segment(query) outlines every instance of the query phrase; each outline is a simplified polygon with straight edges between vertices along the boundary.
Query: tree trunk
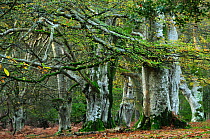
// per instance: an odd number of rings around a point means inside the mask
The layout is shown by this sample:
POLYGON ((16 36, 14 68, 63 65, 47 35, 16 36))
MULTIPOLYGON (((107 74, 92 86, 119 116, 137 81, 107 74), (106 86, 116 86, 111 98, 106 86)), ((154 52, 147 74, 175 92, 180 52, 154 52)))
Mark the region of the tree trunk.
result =
POLYGON ((142 85, 141 87, 142 83, 142 78, 140 74, 136 74, 138 75, 134 77, 136 78, 132 78, 132 79, 134 86, 135 102, 135 121, 139 119, 140 115, 141 112, 142 114, 143 110, 143 96, 142 85))
MULTIPOLYGON (((203 91, 202 93, 201 88, 202 88, 197 81, 196 77, 193 78, 191 83, 193 84, 192 89, 190 90, 184 77, 182 77, 182 84, 180 85, 180 89, 181 89, 183 94, 189 103, 191 108, 192 116, 191 122, 196 122, 203 121, 204 119, 204 112, 202 104, 203 102, 203 91)), ((195 26, 193 28, 193 41, 196 49, 200 49, 199 46, 200 45, 197 45, 198 40, 199 40, 196 34, 197 29, 198 27, 195 22, 195 26)))
POLYGON ((179 64, 175 62, 171 65, 173 66, 170 66, 169 75, 169 83, 170 81, 169 88, 169 95, 170 101, 171 111, 176 115, 180 114, 179 113, 179 90, 180 80, 181 70, 180 65, 177 65, 179 64))
POLYGON ((64 75, 60 74, 61 75, 57 75, 58 86, 59 98, 61 101, 60 100, 59 113, 58 111, 59 115, 59 127, 58 132, 62 132, 64 130, 69 130, 71 129, 71 125, 70 118, 72 101, 71 98, 67 98, 70 97, 66 94, 68 94, 67 90, 66 81, 64 75))
POLYGON ((119 121, 118 119, 119 123, 117 124, 122 125, 120 124, 125 123, 127 127, 130 127, 131 120, 133 115, 135 103, 135 97, 133 89, 133 83, 131 77, 127 76, 124 76, 124 83, 123 96, 122 101, 120 105, 119 116, 119 121))
MULTIPOLYGON (((181 68, 178 62, 173 62, 171 66, 170 65, 169 76, 169 80, 170 84, 169 88, 170 100, 171 109, 174 114, 177 115, 179 114, 179 88, 181 72, 181 68)), ((171 17, 170 23, 171 23, 168 28, 168 41, 173 44, 174 42, 178 41, 178 35, 177 30, 175 26, 174 17, 168 16, 169 20, 171 17)), ((172 58, 175 60, 179 59, 178 58, 176 55, 172 58)))
MULTIPOLYGON (((90 71, 90 79, 89 84, 90 86, 83 92, 86 94, 87 104, 86 122, 81 131, 98 131, 103 130, 106 128, 113 128, 115 125, 112 117, 111 110, 113 102, 112 87, 113 89, 113 80, 115 75, 116 69, 116 59, 115 61, 111 61, 99 66, 100 67, 93 67, 90 71)), ((111 25, 115 25, 116 23, 116 19, 118 18, 111 19, 113 18, 106 18, 105 20, 106 24, 111 25)), ((101 55, 101 50, 105 49, 99 44, 96 49, 96 55, 101 55)), ((117 38, 115 37, 109 36, 108 41, 115 43, 116 43, 117 38)))
POLYGON ((196 82, 193 83, 193 87, 192 90, 190 90, 187 84, 185 79, 183 78, 185 77, 182 77, 182 81, 180 85, 180 89, 182 90, 182 93, 185 97, 189 103, 191 108, 192 113, 192 117, 191 121, 194 122, 203 121, 204 119, 204 113, 203 108, 201 103, 203 102, 202 98, 202 94, 203 95, 201 91, 199 91, 200 87, 196 82))
MULTIPOLYGON (((143 65, 142 70, 143 97, 143 105, 144 111, 141 116, 137 125, 137 128, 144 129, 158 129, 164 126, 170 126, 172 125, 176 127, 185 127, 186 123, 179 120, 174 114, 178 114, 178 86, 180 73, 177 69, 180 67, 175 63, 171 66, 171 70, 167 69, 158 67, 150 67, 146 65, 143 65)), ((164 37, 163 30, 164 25, 163 22, 165 19, 165 15, 162 13, 157 13, 158 17, 155 22, 153 18, 149 19, 151 25, 148 30, 156 30, 151 32, 146 32, 149 34, 147 39, 150 41, 162 40, 161 41, 163 44, 165 39, 164 37)), ((174 41, 178 39, 177 31, 174 25, 172 25, 169 30, 168 34, 168 38, 170 41, 174 41)))
POLYGON ((115 73, 113 65, 110 63, 106 63, 106 64, 95 67, 91 69, 90 78, 92 82, 92 83, 88 85, 86 89, 84 89, 84 92, 86 96, 87 106, 86 118, 86 122, 83 127, 84 128, 80 131, 98 131, 103 130, 106 128, 110 128, 114 127, 114 124, 111 113, 111 109, 113 101, 112 97, 112 84, 114 73, 115 73))
POLYGON ((24 95, 26 91, 26 87, 25 85, 24 87, 25 83, 21 83, 15 82, 15 89, 14 91, 15 97, 14 101, 15 99, 14 114, 12 120, 13 133, 14 135, 17 131, 21 131, 25 124, 25 119, 26 117, 23 105, 24 101, 23 99, 23 95, 24 95), (23 90, 20 89, 20 87, 23 87, 23 90))
POLYGON ((21 131, 24 126, 25 118, 25 114, 24 110, 22 106, 19 107, 15 109, 17 110, 14 112, 13 121, 13 128, 14 132, 13 130, 14 134, 16 131, 21 131))
POLYGON ((169 87, 170 86, 169 81, 169 71, 168 69, 156 68, 146 66, 142 66, 142 74, 143 92, 144 96, 143 103, 144 111, 141 117, 137 126, 137 128, 144 129, 158 129, 162 127, 163 126, 170 126, 172 125, 176 127, 185 127, 186 123, 181 121, 172 113, 170 104, 169 87))
POLYGON ((26 88, 22 83, 15 82, 15 88, 14 92, 15 96, 14 100, 15 100, 14 110, 14 114, 12 120, 13 133, 14 135, 17 131, 21 131, 23 128, 25 124, 25 118, 26 118, 24 109, 23 104, 24 103, 23 100, 23 95, 25 94, 26 88), (20 86, 24 87, 23 88, 23 90, 20 89, 20 86))
POLYGON ((116 119, 118 125, 121 126, 122 124, 128 126, 126 127, 130 127, 130 124, 133 117, 135 117, 135 120, 138 120, 141 112, 143 111, 142 101, 143 101, 142 87, 140 86, 142 85, 141 81, 141 77, 139 73, 122 73, 120 74, 124 76, 124 85, 122 101, 120 105, 120 109, 118 113, 118 115, 116 119), (132 115, 135 114, 134 116, 132 115))
POLYGON ((206 120, 210 120, 210 100, 209 102, 210 98, 210 94, 209 96, 210 88, 210 86, 205 86, 203 89, 204 94, 203 95, 203 102, 205 114, 205 118, 206 120))
POLYGON ((83 129, 80 131, 100 131, 105 129, 104 124, 102 120, 102 111, 106 112, 106 109, 102 110, 102 106, 104 102, 104 100, 102 103, 102 97, 101 99, 100 93, 92 90, 88 90, 90 91, 86 92, 87 109, 86 116, 86 121, 84 125, 83 124, 83 129))
MULTIPOLYGON (((67 82, 63 74, 58 74, 57 77, 58 90, 58 94, 59 98, 58 97, 59 103, 58 111, 59 117, 59 127, 58 132, 63 132, 65 130, 70 130, 71 128, 70 116, 71 112, 72 99, 70 95, 67 91, 67 82)), ((59 48, 58 44, 52 43, 52 48, 54 56, 55 57, 59 57, 59 55, 61 55, 63 51, 61 45, 59 48)))

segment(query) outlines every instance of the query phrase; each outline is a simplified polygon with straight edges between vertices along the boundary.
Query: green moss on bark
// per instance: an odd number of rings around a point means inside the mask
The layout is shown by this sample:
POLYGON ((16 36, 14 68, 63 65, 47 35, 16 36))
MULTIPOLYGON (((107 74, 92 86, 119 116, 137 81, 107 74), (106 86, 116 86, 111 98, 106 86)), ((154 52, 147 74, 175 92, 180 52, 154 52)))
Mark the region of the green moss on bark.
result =
POLYGON ((104 124, 102 120, 98 119, 95 121, 88 121, 85 123, 80 131, 81 132, 98 131, 101 131, 105 130, 104 124))
POLYGON ((108 123, 105 124, 105 127, 109 129, 112 128, 116 127, 116 125, 113 118, 112 119, 112 114, 113 98, 113 82, 116 71, 116 67, 118 66, 116 66, 118 59, 117 57, 115 60, 116 61, 110 61, 108 65, 108 88, 109 92, 108 96, 110 104, 109 106, 108 117, 108 123))
POLYGON ((110 129, 116 127, 116 125, 112 117, 110 117, 109 119, 108 117, 108 122, 104 124, 105 128, 110 129))
POLYGON ((157 117, 153 116, 155 117, 150 118, 151 128, 151 130, 160 129, 161 127, 161 119, 158 115, 157 117))
POLYGON ((144 114, 141 114, 139 120, 136 125, 136 128, 139 129, 146 130, 150 129, 150 118, 145 116, 144 114))
POLYGON ((153 115, 149 117, 147 117, 144 115, 142 115, 138 122, 138 126, 136 126, 136 128, 146 130, 151 130, 160 129, 164 126, 171 126, 175 128, 184 128, 188 127, 187 122, 181 119, 180 119, 170 111, 164 111, 166 112, 162 112, 161 115, 157 116, 153 115))
POLYGON ((205 120, 204 117, 202 117, 201 113, 203 113, 203 108, 201 107, 202 108, 197 108, 196 111, 197 111, 194 115, 197 119, 198 122, 204 121, 205 120))

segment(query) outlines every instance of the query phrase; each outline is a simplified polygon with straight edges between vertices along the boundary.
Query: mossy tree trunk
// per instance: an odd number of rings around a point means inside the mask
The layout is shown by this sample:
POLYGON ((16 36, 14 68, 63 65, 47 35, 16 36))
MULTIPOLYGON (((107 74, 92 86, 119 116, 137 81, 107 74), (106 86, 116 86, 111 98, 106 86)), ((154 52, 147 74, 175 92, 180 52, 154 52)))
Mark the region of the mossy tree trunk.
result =
POLYGON ((86 118, 86 122, 83 127, 84 128, 80 131, 100 131, 105 129, 106 128, 110 128, 114 127, 114 123, 112 117, 111 110, 113 101, 112 90, 112 83, 115 71, 112 69, 114 69, 114 65, 110 63, 106 63, 106 64, 95 67, 91 69, 90 77, 91 83, 91 84, 84 89, 84 92, 86 96, 87 106, 86 118))
POLYGON ((132 78, 133 84, 134 82, 134 86, 135 102, 135 121, 139 119, 140 115, 141 112, 142 114, 143 110, 143 98, 142 83, 142 78, 140 74, 138 74, 140 73, 136 74, 136 76, 132 78))
MULTIPOLYGON (((90 83, 89 81, 90 86, 86 89, 85 88, 84 92, 86 95, 87 103, 86 122, 81 131, 98 131, 103 130, 106 128, 112 128, 115 126, 111 111, 113 103, 113 97, 112 93, 113 85, 113 81, 115 74, 116 71, 117 57, 114 61, 114 59, 97 67, 93 67, 90 71, 90 83)), ((99 44, 92 50, 96 52, 96 55, 102 55, 101 51, 107 51, 107 55, 109 52, 100 44, 99 44)), ((116 22, 117 18, 113 18, 111 17, 109 18, 105 18, 105 23, 108 25, 112 25, 112 26, 116 25, 116 22)), ((110 37, 108 37, 106 41, 110 43, 110 42, 115 43, 117 42, 117 38, 110 35, 110 37)))
POLYGON ((102 100, 102 99, 99 93, 99 92, 94 91, 92 90, 88 90, 90 91, 86 91, 86 96, 87 108, 86 117, 86 121, 81 130, 79 131, 100 131, 105 129, 104 122, 103 124, 102 117, 102 111, 105 111, 103 110, 102 109, 102 104, 101 106, 102 100))
POLYGON ((117 57, 114 61, 110 61, 107 66, 109 67, 107 67, 108 69, 107 68, 108 73, 107 71, 108 81, 108 88, 109 92, 108 96, 109 104, 110 102, 108 109, 107 122, 105 123, 105 127, 110 129, 111 128, 112 128, 116 126, 114 120, 112 116, 112 112, 113 100, 113 81, 115 76, 117 63, 118 59, 117 57))
MULTIPOLYGON (((137 123, 137 128, 146 129, 158 129, 164 126, 184 127, 187 125, 186 122, 179 120, 176 115, 178 114, 179 100, 178 96, 181 70, 179 64, 175 62, 171 64, 169 69, 164 68, 160 67, 150 67, 145 64, 142 68, 142 73, 143 95, 143 106, 144 112, 143 112, 138 124, 137 123)), ((151 27, 154 30, 156 30, 155 33, 156 38, 148 38, 154 41, 160 39, 165 40, 166 35, 164 35, 163 28, 164 26, 163 21, 165 20, 165 16, 162 12, 158 14, 158 20, 154 21, 151 27)), ((172 43, 178 39, 178 35, 172 17, 167 17, 171 20, 171 24, 168 28, 167 36, 170 43, 172 43)), ((148 32, 149 34, 154 32, 148 32)), ((163 41, 159 43, 165 43, 163 41)), ((175 59, 177 57, 172 57, 175 59)))
POLYGON ((24 126, 25 117, 25 113, 23 107, 21 106, 17 108, 14 114, 13 119, 13 123, 14 133, 17 131, 21 131, 21 130, 24 126))
POLYGON ((159 129, 163 126, 186 127, 186 123, 178 119, 173 113, 171 109, 169 91, 169 85, 170 87, 169 80, 169 69, 157 68, 150 67, 146 66, 142 66, 142 75, 143 93, 144 97, 143 99, 143 103, 144 111, 137 125, 137 128, 144 129, 159 129))

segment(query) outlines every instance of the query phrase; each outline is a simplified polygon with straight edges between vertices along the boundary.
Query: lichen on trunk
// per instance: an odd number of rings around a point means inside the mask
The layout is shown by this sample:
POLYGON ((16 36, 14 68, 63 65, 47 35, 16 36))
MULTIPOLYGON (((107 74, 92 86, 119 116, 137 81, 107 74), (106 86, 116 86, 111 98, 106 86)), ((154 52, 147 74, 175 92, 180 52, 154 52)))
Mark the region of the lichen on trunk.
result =
POLYGON ((192 89, 189 88, 186 81, 184 77, 183 76, 181 82, 180 87, 180 91, 181 89, 182 93, 186 99, 189 103, 191 108, 192 116, 191 122, 192 120, 192 122, 196 122, 203 121, 205 119, 204 116, 204 112, 202 104, 202 100, 203 100, 202 96, 203 92, 198 90, 200 89, 200 87, 196 81, 193 82, 193 86, 192 89))
POLYGON ((25 117, 25 113, 22 106, 21 106, 17 108, 16 109, 16 110, 13 117, 13 123, 14 133, 17 131, 21 131, 24 126, 25 117))
POLYGON ((23 97, 26 92, 26 87, 24 85, 26 84, 19 82, 15 82, 15 90, 14 88, 15 99, 14 99, 16 103, 16 105, 14 107, 14 114, 12 120, 13 134, 17 133, 15 132, 17 131, 21 131, 25 124, 26 113, 25 112, 23 102, 24 104, 23 97), (19 89, 22 87, 23 87, 23 90, 19 89))
POLYGON ((105 128, 113 128, 115 125, 113 119, 112 121, 112 117, 111 110, 113 101, 112 90, 112 85, 114 73, 111 71, 114 69, 109 69, 112 67, 112 63, 106 63, 103 65, 98 66, 100 67, 95 67, 90 70, 90 80, 83 91, 84 92, 86 96, 87 108, 86 117, 86 121, 81 131, 87 131, 92 130, 96 131, 101 130, 105 128), (102 122, 103 124, 100 123, 102 122))
POLYGON ((99 93, 92 90, 93 91, 88 90, 90 91, 86 92, 87 111, 86 114, 86 121, 81 130, 80 130, 81 132, 96 131, 100 131, 105 129, 104 123, 105 123, 102 119, 106 117, 107 116, 102 116, 103 113, 107 115, 107 111, 106 109, 102 110, 102 108, 104 101, 100 100, 102 99, 99 93))
POLYGON ((159 129, 163 126, 184 127, 187 125, 186 122, 183 121, 176 117, 176 116, 171 110, 170 100, 169 93, 170 84, 169 79, 169 69, 159 68, 149 67, 145 65, 142 69, 142 74, 143 92, 144 96, 143 103, 144 111, 137 125, 137 128, 142 129, 159 129))
POLYGON ((120 105, 120 109, 118 114, 118 118, 120 119, 117 119, 119 127, 120 126, 124 124, 128 127, 130 127, 131 120, 133 115, 135 103, 134 93, 133 89, 134 91, 133 83, 131 79, 131 77, 124 75, 124 85, 122 101, 120 105))

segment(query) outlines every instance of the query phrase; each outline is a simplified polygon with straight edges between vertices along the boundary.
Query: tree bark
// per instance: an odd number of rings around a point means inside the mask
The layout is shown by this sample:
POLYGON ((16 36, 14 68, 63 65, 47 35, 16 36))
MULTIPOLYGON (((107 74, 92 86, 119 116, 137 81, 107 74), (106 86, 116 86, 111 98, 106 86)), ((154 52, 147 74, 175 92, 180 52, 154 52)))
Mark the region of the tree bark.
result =
MULTIPOLYGON (((181 68, 178 62, 173 62, 171 66, 170 65, 169 75, 170 89, 169 87, 170 101, 171 109, 174 114, 177 115, 179 114, 179 88, 181 72, 181 68)), ((168 41, 173 44, 174 42, 178 41, 178 35, 177 30, 175 26, 174 17, 172 16, 168 16, 169 20, 170 18, 170 23, 171 23, 168 27, 168 41)), ((176 61, 179 58, 176 55, 172 58, 176 61)))
POLYGON ((197 122, 202 121, 206 118, 204 118, 204 113, 203 108, 201 103, 203 102, 202 97, 203 93, 200 91, 199 90, 201 87, 197 84, 199 83, 194 82, 193 85, 192 89, 190 90, 185 79, 184 78, 183 76, 182 78, 182 82, 181 80, 180 88, 182 92, 182 93, 185 97, 189 103, 191 108, 192 116, 191 121, 193 122, 197 122))
POLYGON ((127 127, 130 127, 131 120, 133 115, 135 104, 135 95, 133 89, 134 91, 133 87, 134 87, 131 77, 127 76, 124 76, 124 83, 123 96, 122 101, 120 105, 120 109, 118 115, 119 113, 119 121, 118 119, 119 123, 117 124, 122 125, 124 122, 127 127))
MULTIPOLYGON (((175 114, 179 113, 178 112, 178 85, 180 77, 180 74, 179 67, 177 63, 173 63, 170 67, 172 69, 168 69, 160 67, 149 67, 147 64, 143 65, 142 70, 143 97, 143 105, 144 111, 141 116, 137 125, 137 128, 144 129, 158 129, 162 127, 163 126, 169 126, 173 125, 175 127, 185 127, 186 123, 178 119, 175 114)), ((163 40, 165 40, 163 32, 163 26, 164 28, 163 22, 165 19, 165 15, 162 13, 158 13, 158 18, 155 22, 153 19, 148 20, 151 22, 150 30, 157 30, 154 32, 147 32, 154 35, 148 35, 150 36, 156 36, 153 38, 148 38, 153 41, 159 40, 161 39, 164 44, 163 40)), ((168 39, 171 41, 177 40, 178 36, 177 37, 176 27, 175 29, 173 25, 168 34, 169 34, 168 39)))
MULTIPOLYGON (((87 107, 86 122, 81 131, 98 131, 103 130, 106 128, 113 128, 115 125, 112 117, 111 110, 113 102, 112 87, 113 89, 113 80, 115 75, 116 69, 116 65, 117 61, 115 60, 106 63, 97 67, 93 67, 90 71, 90 79, 88 88, 84 91, 87 101, 87 107)), ((116 23, 116 19, 108 18, 105 19, 106 24, 111 25, 115 25, 116 23)), ((95 49, 96 53, 96 55, 101 55, 101 50, 104 50, 103 46, 99 44, 95 49)), ((116 43, 116 38, 112 36, 111 36, 106 40, 110 42, 116 43)))
POLYGON ((170 103, 169 88, 170 84, 169 81, 169 71, 168 69, 156 68, 146 66, 142 66, 142 74, 143 92, 144 96, 143 103, 144 111, 141 117, 137 126, 137 128, 144 129, 158 129, 162 127, 163 126, 169 126, 173 125, 175 127, 185 127, 186 123, 182 121, 179 120, 172 112, 170 103))
POLYGON ((91 69, 90 78, 92 82, 92 83, 87 86, 84 90, 84 92, 86 96, 87 105, 86 122, 83 127, 84 128, 80 131, 98 131, 103 130, 106 128, 110 128, 114 127, 114 124, 111 113, 111 109, 113 101, 112 97, 112 83, 114 74, 112 74, 116 71, 112 71, 113 65, 110 63, 106 63, 106 64, 95 67, 91 69))
POLYGON ((58 74, 60 75, 57 75, 58 86, 59 98, 61 101, 60 100, 59 112, 58 110, 59 116, 59 127, 58 132, 62 132, 64 130, 69 130, 71 129, 71 125, 70 118, 72 101, 71 97, 66 94, 68 94, 67 89, 66 82, 65 78, 63 74, 58 74))
MULTIPOLYGON (((58 90, 59 102, 58 112, 59 116, 59 127, 58 132, 62 132, 66 130, 70 130, 71 128, 70 116, 71 112, 72 99, 70 95, 67 91, 67 81, 64 76, 63 74, 58 74, 57 77, 58 90)), ((54 56, 55 57, 59 57, 62 53, 63 52, 61 47, 58 46, 58 44, 52 43, 52 48, 54 56)))
POLYGON ((14 114, 12 119, 13 129, 13 133, 14 135, 17 131, 21 131, 25 124, 25 119, 26 117, 23 105, 23 95, 24 95, 26 90, 26 86, 25 85, 23 89, 24 90, 20 90, 20 86, 23 86, 23 84, 21 83, 15 82, 15 91, 14 89, 15 99, 14 114))
POLYGON ((169 95, 170 101, 171 111, 176 115, 180 114, 179 113, 179 90, 180 80, 181 70, 180 65, 177 65, 179 64, 175 62, 170 66, 169 75, 169 83, 170 81, 169 90, 169 95))
POLYGON ((19 106, 21 107, 18 107, 14 113, 13 120, 13 131, 14 129, 13 134, 15 134, 15 132, 20 131, 21 131, 25 124, 24 125, 25 119, 25 113, 23 107, 19 106))

